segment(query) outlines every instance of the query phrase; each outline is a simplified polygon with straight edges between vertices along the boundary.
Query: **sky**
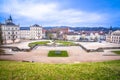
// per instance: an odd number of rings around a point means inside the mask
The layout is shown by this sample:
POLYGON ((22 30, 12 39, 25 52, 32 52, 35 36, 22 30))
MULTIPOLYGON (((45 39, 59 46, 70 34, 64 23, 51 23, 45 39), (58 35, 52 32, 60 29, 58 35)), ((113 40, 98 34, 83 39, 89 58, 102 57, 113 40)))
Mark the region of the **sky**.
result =
POLYGON ((120 27, 120 0, 0 0, 0 22, 2 23, 11 15, 13 19, 13 22, 17 24, 20 24, 21 27, 27 27, 34 24, 38 24, 44 27, 47 26, 62 26, 81 27, 107 27, 111 26, 116 27, 120 27))

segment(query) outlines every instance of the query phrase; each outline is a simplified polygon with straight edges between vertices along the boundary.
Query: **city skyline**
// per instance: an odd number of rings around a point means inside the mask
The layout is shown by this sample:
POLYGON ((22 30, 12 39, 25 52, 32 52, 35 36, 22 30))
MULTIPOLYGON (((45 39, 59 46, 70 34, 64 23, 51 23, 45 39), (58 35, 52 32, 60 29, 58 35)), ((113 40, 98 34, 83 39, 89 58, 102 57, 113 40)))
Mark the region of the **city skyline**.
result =
POLYGON ((69 0, 60 0, 62 1, 54 0, 29 0, 1 0, 0 3, 0 22, 2 23, 10 16, 8 15, 12 15, 13 19, 13 20, 16 24, 20 24, 21 27, 28 26, 34 24, 38 24, 44 26, 70 26, 74 27, 80 26, 78 27, 85 26, 92 26, 90 27, 103 26, 107 27, 111 26, 120 27, 120 7, 119 5, 120 1, 118 0, 98 0, 100 1, 92 0, 75 0, 77 1, 69 0))

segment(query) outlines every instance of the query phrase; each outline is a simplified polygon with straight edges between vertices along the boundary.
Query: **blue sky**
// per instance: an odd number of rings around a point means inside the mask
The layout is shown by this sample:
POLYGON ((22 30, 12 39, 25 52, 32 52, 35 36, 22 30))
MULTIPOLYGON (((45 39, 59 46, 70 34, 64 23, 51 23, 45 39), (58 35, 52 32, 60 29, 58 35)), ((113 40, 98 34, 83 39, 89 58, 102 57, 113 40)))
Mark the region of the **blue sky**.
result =
POLYGON ((92 27, 101 26, 110 27, 108 26, 120 27, 120 0, 0 0, 0 22, 4 23, 4 20, 8 18, 10 14, 12 15, 13 19, 13 20, 16 24, 20 24, 20 26, 29 26, 34 24, 38 24, 44 26, 80 26, 84 27, 88 26, 92 27))

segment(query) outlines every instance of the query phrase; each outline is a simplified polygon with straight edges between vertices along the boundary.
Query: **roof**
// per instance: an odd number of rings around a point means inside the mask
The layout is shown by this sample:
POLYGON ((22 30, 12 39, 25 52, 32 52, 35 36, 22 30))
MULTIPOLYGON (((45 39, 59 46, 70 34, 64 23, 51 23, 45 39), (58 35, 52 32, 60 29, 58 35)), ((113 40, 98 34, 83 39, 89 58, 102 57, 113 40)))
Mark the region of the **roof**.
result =
POLYGON ((38 25, 39 24, 35 24, 30 27, 42 27, 38 25))
POLYGON ((112 32, 112 35, 115 35, 120 36, 120 30, 119 30, 112 32))
POLYGON ((4 24, 6 25, 16 25, 14 23, 10 22, 8 23, 4 24))
POLYGON ((20 30, 30 30, 30 27, 20 27, 20 30))
POLYGON ((68 33, 66 34, 68 35, 80 35, 78 33, 70 32, 68 33))

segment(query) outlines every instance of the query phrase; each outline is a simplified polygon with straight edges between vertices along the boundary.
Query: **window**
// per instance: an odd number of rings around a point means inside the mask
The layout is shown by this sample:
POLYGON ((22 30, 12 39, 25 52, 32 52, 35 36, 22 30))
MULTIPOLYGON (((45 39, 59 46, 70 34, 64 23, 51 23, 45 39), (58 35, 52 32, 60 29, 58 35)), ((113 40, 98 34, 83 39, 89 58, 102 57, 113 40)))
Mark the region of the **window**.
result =
POLYGON ((14 34, 14 32, 11 33, 14 34))
POLYGON ((10 32, 7 33, 10 34, 10 32))

